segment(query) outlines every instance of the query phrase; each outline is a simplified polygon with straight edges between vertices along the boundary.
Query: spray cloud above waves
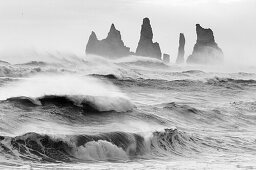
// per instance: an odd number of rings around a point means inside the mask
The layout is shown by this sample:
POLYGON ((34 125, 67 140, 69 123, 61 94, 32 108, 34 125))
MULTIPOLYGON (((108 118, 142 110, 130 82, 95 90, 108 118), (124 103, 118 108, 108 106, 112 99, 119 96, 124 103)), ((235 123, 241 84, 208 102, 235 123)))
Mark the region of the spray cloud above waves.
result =
POLYGON ((162 53, 169 54, 171 62, 175 62, 178 52, 179 33, 184 33, 186 42, 185 47, 185 59, 193 52, 193 48, 196 43, 195 24, 199 24, 204 28, 211 28, 214 33, 215 39, 219 47, 224 51, 225 59, 228 63, 243 63, 251 65, 255 62, 254 58, 255 50, 255 24, 249 21, 255 20, 255 1, 251 0, 242 1, 236 0, 232 1, 222 0, 217 1, 207 0, 206 2, 198 0, 194 1, 187 0, 179 1, 174 0, 168 1, 162 0, 155 2, 150 0, 128 1, 120 0, 122 1, 112 0, 107 2, 100 0, 92 1, 88 0, 84 1, 53 1, 47 0, 39 3, 31 0, 26 0, 21 3, 16 0, 9 2, 1 2, 1 18, 2 22, 0 30, 0 60, 5 60, 9 62, 28 62, 22 59, 39 60, 36 54, 25 54, 21 58, 21 52, 15 52, 19 49, 32 49, 36 51, 68 51, 84 57, 85 46, 91 32, 95 32, 99 40, 105 38, 107 33, 106 30, 114 22, 116 30, 120 30, 125 47, 130 47, 130 50, 136 52, 138 43, 140 39, 139 31, 141 22, 144 17, 149 17, 153 31, 153 42, 159 42, 162 53), (153 15, 152 11, 157 11, 153 15), (143 8, 143 13, 140 12, 143 8))
POLYGON ((60 75, 48 74, 50 75, 38 75, 23 79, 18 81, 10 82, 0 89, 0 100, 27 99, 31 101, 34 105, 40 105, 47 100, 54 99, 65 99, 74 103, 74 105, 81 106, 84 104, 88 104, 96 110, 99 111, 111 111, 124 112, 132 110, 133 106, 128 97, 124 94, 116 87, 110 83, 99 80, 91 77, 85 76, 81 77, 81 76, 72 75, 68 74, 60 75))
POLYGON ((256 20, 256 0, 47 0, 0 0, 0 150, 0 169, 26 168, 31 169, 85 169, 149 169, 223 169, 256 168, 256 128, 255 124, 256 102, 256 50, 256 23, 252 22, 256 20))

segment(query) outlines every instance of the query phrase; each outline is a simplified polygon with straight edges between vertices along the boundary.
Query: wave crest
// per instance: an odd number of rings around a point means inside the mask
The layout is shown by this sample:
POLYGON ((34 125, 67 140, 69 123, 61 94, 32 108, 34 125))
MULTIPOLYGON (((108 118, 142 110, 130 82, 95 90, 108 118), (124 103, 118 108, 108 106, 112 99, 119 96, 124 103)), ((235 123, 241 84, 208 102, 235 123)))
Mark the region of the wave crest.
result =
POLYGON ((122 148, 118 147, 107 141, 103 140, 99 140, 97 141, 92 141, 87 143, 83 146, 78 147, 76 151, 73 153, 75 157, 76 157, 82 160, 105 160, 103 161, 112 160, 127 160, 129 159, 127 154, 126 153, 122 148))
POLYGON ((97 79, 90 77, 84 77, 72 75, 48 75, 42 76, 39 75, 37 76, 10 83, 4 87, 0 88, 0 100, 14 102, 28 106, 42 106, 52 104, 59 106, 66 106, 79 107, 84 109, 85 111, 104 112, 108 111, 125 112, 129 111, 133 109, 133 105, 126 96, 126 95, 119 91, 120 90, 109 82, 105 81, 101 81, 97 79))
POLYGON ((146 157, 152 155, 164 156, 173 155, 183 155, 189 152, 200 152, 200 139, 189 135, 176 129, 166 129, 160 133, 159 131, 153 132, 149 138, 144 137, 141 135, 133 133, 121 132, 116 132, 104 133, 96 135, 76 135, 56 137, 34 133, 28 133, 21 136, 11 137, 0 136, 0 148, 5 156, 9 156, 11 155, 23 159, 44 162, 66 162, 89 161, 100 161, 127 160, 138 157, 146 157))
POLYGON ((53 104, 54 105, 61 107, 65 107, 69 106, 74 107, 78 107, 82 108, 86 113, 105 112, 111 111, 120 112, 124 112, 131 111, 134 107, 132 103, 128 100, 124 98, 118 97, 96 96, 90 96, 68 95, 63 96, 51 95, 47 95, 38 98, 20 97, 18 97, 8 98, 7 101, 16 103, 21 104, 25 106, 44 106, 53 104))

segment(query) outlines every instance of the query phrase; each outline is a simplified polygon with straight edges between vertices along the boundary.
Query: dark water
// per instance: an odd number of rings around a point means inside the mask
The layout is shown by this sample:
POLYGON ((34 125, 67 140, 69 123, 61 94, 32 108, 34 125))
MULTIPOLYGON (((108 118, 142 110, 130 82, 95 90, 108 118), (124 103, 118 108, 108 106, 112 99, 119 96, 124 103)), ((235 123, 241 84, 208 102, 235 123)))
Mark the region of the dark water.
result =
POLYGON ((4 64, 0 66, 0 168, 15 169, 33 168, 38 169, 56 168, 79 169, 87 168, 92 169, 164 169, 168 168, 185 169, 256 169, 256 81, 256 74, 250 69, 246 71, 228 71, 224 69, 214 68, 208 69, 201 67, 166 65, 156 60, 135 58, 116 61, 101 60, 99 64, 93 60, 87 61, 79 60, 54 63, 33 62, 25 64, 16 65, 4 64))

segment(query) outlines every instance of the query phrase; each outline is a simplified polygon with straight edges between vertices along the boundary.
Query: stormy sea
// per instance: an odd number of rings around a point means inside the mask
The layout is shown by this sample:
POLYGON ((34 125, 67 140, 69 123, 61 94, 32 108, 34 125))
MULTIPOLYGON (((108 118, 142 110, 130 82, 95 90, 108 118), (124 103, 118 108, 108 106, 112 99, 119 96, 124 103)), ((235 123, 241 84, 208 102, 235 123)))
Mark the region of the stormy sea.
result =
POLYGON ((74 55, 67 57, 60 57, 51 62, 33 61, 21 64, 12 64, 1 61, 0 68, 0 169, 92 169, 221 169, 251 169, 256 168, 256 122, 256 67, 239 68, 240 71, 225 67, 210 67, 168 64, 156 59, 143 57, 130 56, 115 60, 111 60, 93 55, 85 59, 74 55))

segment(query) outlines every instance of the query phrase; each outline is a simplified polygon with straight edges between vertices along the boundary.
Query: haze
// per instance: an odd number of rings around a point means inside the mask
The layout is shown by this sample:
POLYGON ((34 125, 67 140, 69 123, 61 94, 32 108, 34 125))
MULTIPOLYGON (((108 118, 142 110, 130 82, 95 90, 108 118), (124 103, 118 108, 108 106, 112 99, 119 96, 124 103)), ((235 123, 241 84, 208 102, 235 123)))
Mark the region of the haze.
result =
POLYGON ((131 47, 131 51, 135 51, 139 38, 140 28, 144 17, 150 17, 154 35, 154 41, 159 42, 163 53, 170 53, 173 62, 176 59, 178 46, 178 37, 180 32, 184 32, 186 39, 185 54, 186 58, 191 53, 196 40, 195 24, 200 23, 203 27, 210 28, 214 31, 216 41, 223 50, 227 61, 237 63, 247 63, 252 65, 256 65, 256 37, 255 33, 256 27, 256 0, 42 0, 0 0, 0 55, 0 60, 3 59, 7 60, 4 54, 8 51, 19 51, 25 49, 29 49, 45 51, 66 51, 77 54, 84 55, 86 43, 92 30, 95 31, 99 39, 105 38, 109 30, 111 23, 115 23, 117 29, 121 30, 122 38, 126 46, 131 47))

